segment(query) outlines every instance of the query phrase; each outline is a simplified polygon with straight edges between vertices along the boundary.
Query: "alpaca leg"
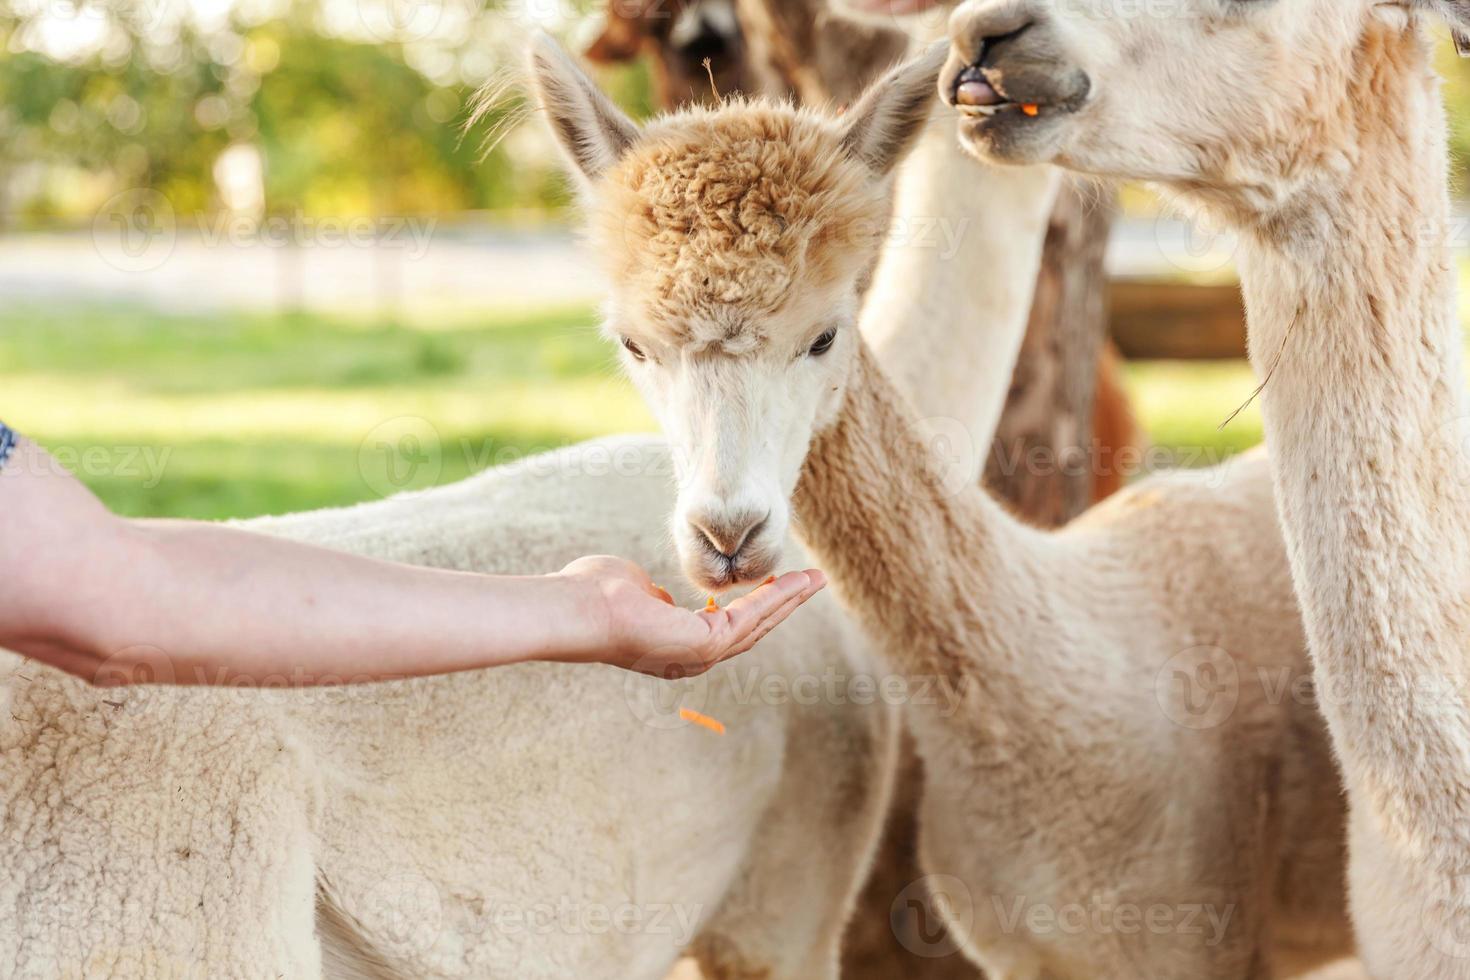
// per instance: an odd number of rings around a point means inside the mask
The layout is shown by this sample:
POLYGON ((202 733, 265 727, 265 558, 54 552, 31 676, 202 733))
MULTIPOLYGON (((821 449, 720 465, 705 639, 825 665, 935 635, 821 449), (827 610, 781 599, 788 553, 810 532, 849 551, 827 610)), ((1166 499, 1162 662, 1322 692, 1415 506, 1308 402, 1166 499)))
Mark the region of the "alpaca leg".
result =
POLYGON ((839 975, 844 934, 856 900, 869 873, 890 799, 897 760, 898 719, 892 710, 878 704, 867 708, 813 709, 797 719, 788 744, 785 774, 736 887, 703 932, 694 950, 705 980, 835 980, 839 975))

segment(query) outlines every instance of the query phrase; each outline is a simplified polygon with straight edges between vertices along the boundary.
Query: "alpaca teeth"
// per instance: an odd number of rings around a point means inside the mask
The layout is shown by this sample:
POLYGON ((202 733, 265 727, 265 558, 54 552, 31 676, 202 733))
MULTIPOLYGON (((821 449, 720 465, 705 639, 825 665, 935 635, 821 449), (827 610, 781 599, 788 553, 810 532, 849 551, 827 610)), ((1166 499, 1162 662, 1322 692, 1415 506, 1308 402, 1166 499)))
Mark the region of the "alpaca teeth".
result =
POLYGON ((961 105, 957 106, 960 112, 967 115, 988 117, 993 116, 1003 107, 1003 104, 978 106, 970 105, 961 105))

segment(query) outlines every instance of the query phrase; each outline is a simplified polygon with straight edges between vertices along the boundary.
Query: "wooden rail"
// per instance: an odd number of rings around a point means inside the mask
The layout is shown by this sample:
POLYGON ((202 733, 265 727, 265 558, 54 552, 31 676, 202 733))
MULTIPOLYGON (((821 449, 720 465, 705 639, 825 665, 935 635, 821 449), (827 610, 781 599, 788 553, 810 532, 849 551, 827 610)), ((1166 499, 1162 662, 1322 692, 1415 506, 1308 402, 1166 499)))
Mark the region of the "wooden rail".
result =
POLYGON ((1246 357, 1246 336, 1243 304, 1238 285, 1196 285, 1187 283, 1140 279, 1115 279, 1110 286, 1110 330, 1113 341, 1126 359, 1222 360, 1246 357))

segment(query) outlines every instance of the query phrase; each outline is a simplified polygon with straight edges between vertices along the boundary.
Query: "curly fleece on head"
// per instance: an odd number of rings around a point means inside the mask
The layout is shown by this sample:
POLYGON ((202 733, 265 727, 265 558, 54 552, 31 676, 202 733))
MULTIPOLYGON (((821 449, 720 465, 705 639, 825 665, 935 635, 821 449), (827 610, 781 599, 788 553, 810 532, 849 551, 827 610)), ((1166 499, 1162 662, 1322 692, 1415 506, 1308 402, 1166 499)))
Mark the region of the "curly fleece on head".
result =
POLYGON ((756 331, 797 292, 855 276, 871 258, 886 230, 888 211, 884 184, 842 147, 842 133, 835 122, 811 111, 734 100, 715 109, 692 109, 664 119, 599 182, 589 221, 591 237, 615 286, 638 301, 647 326, 679 341, 724 341, 756 331))

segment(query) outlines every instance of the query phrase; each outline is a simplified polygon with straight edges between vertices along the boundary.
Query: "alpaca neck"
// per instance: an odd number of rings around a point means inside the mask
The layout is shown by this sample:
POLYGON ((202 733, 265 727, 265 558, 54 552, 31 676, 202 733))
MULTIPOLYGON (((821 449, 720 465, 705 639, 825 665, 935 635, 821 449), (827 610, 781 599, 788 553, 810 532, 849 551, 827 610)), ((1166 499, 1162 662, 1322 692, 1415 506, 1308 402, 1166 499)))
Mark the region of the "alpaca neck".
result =
POLYGON ((913 154, 900 171, 891 241, 883 255, 861 313, 860 329, 886 371, 922 416, 954 419, 967 431, 976 478, 997 426, 1028 321, 1048 223, 1060 178, 1054 167, 1005 168, 984 166, 962 152, 950 118, 933 118, 913 154))
POLYGON ((1470 504, 1470 472, 1457 445, 1463 388, 1448 237, 1444 135, 1437 95, 1423 46, 1414 39, 1367 39, 1352 73, 1362 86, 1343 110, 1354 146, 1340 181, 1251 226, 1242 268, 1250 320, 1252 359, 1259 375, 1271 375, 1262 395, 1268 442, 1272 446, 1280 511, 1327 714, 1356 804, 1397 833, 1387 839, 1425 846, 1421 815, 1437 811, 1424 801, 1464 800, 1470 788, 1470 715, 1448 687, 1463 672, 1467 654, 1465 515, 1470 504))
POLYGON ((1055 592, 1044 584, 1055 577, 1045 571, 1046 535, 1019 523, 965 476, 943 472, 943 463, 932 451, 914 413, 878 367, 874 354, 862 347, 837 421, 814 438, 794 500, 798 530, 842 597, 878 641, 894 670, 907 677, 938 679, 981 695, 985 711, 1000 719, 1029 699, 1023 693, 1057 644, 1055 634, 1047 642, 1026 632, 1024 624, 1056 623, 1056 617, 1036 607, 1053 601, 1055 592))

